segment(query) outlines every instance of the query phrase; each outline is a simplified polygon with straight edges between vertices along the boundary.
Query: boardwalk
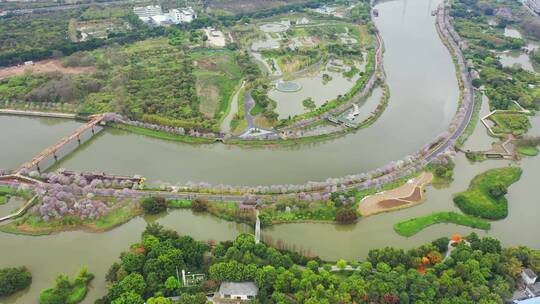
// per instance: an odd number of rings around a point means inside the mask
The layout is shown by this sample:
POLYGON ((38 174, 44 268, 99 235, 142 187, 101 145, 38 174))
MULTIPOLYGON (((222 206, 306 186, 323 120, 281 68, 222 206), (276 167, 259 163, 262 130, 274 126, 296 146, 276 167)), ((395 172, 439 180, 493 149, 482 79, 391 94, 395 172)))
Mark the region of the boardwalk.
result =
POLYGON ((31 170, 35 168, 40 171, 39 165, 42 161, 51 156, 57 158, 57 151, 70 142, 76 139, 80 142, 80 136, 86 131, 91 129, 94 134, 94 127, 103 121, 105 115, 99 115, 94 117, 85 125, 77 129, 74 133, 69 136, 64 138, 59 142, 47 148, 40 153, 31 160, 23 164, 14 171, 18 173, 25 170, 31 170))

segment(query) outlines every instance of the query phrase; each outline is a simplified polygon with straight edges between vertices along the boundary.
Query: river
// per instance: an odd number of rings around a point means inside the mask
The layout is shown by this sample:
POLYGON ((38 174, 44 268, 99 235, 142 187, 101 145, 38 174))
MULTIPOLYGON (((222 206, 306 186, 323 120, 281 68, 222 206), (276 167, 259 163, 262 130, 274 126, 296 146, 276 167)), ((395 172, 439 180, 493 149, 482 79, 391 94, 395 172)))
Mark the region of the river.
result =
MULTIPOLYGON (((413 152, 445 129, 455 112, 458 93, 454 69, 449 55, 437 36, 431 12, 440 1, 417 0, 384 2, 377 5, 380 15, 375 21, 385 41, 385 67, 391 92, 390 104, 382 117, 369 128, 336 140, 293 148, 249 149, 219 145, 195 146, 157 140, 116 130, 105 130, 58 165, 71 169, 98 170, 122 174, 139 173, 153 179, 176 181, 199 180, 240 184, 305 182, 369 170, 413 152)), ((54 275, 64 273, 74 276, 83 264, 97 276, 84 303, 91 303, 105 293, 105 273, 114 260, 132 243, 137 241, 147 222, 155 221, 200 240, 224 240, 233 238, 240 233, 253 231, 252 227, 228 222, 206 215, 194 214, 186 210, 178 210, 157 218, 139 217, 107 233, 98 234, 76 231, 38 237, 20 236, 1 233, 0 267, 26 265, 32 271, 34 279, 30 288, 6 299, 1 299, 0 303, 36 303, 40 290, 53 286, 54 275)), ((364 258, 369 249, 385 246, 409 248, 444 235, 470 232, 468 228, 446 225, 433 226, 410 238, 400 237, 391 228, 398 221, 439 210, 454 210, 452 194, 466 189, 471 178, 489 168, 507 166, 508 162, 494 161, 472 164, 461 153, 456 160, 455 180, 448 189, 427 188, 426 201, 416 207, 366 218, 353 225, 341 226, 330 224, 287 224, 264 229, 262 235, 308 250, 328 260, 364 258)), ((540 176, 540 157, 522 159, 523 178, 509 189, 510 212, 507 219, 495 222, 489 234, 499 238, 507 245, 521 244, 540 247, 540 239, 530 232, 540 230, 540 222, 535 218, 540 212, 540 203, 535 192, 540 176)), ((0 140, 7 148, 1 152, 0 162, 2 166, 14 167, 76 128, 79 123, 59 120, 52 124, 48 120, 0 116, 0 125, 4 131, 0 133, 0 140)), ((486 132, 478 128, 473 135, 473 141, 489 142, 486 132)), ((533 134, 540 134, 540 120, 537 116, 533 121, 533 134)))
POLYGON ((388 107, 379 119, 370 127, 335 140, 292 147, 248 148, 218 144, 208 145, 192 145, 155 139, 117 130, 106 130, 86 145, 60 162, 57 167, 79 170, 94 170, 120 174, 140 174, 151 180, 160 180, 170 182, 204 181, 214 184, 243 184, 248 185, 302 183, 369 171, 413 153, 447 128, 457 108, 458 90, 454 66, 448 51, 440 41, 434 25, 435 19, 430 13, 440 1, 411 1, 384 2, 377 6, 381 14, 375 21, 385 42, 384 65, 391 94, 388 107))

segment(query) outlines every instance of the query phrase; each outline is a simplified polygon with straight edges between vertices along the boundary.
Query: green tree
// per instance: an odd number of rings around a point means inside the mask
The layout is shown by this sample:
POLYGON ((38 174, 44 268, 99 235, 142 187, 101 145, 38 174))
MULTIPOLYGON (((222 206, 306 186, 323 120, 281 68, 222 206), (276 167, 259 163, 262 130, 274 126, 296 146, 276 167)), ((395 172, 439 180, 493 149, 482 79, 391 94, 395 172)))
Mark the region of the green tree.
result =
POLYGON ((345 269, 347 266, 347 261, 343 259, 341 259, 337 261, 336 265, 341 271, 345 270, 345 269))
POLYGON ((166 280, 164 285, 167 290, 172 292, 173 291, 177 290, 180 286, 180 283, 175 277, 171 276, 166 280))
POLYGON ((163 297, 152 297, 151 299, 150 297, 146 303, 149 304, 173 304, 173 303, 170 299, 163 297))
POLYGON ((124 293, 133 292, 139 295, 143 295, 145 291, 146 287, 146 284, 144 278, 141 274, 137 273, 133 273, 126 276, 121 282, 120 280, 119 286, 124 293))
POLYGON ((146 197, 141 199, 141 205, 145 213, 152 214, 157 214, 167 210, 167 203, 164 197, 146 197))
POLYGON ((110 303, 112 304, 144 304, 144 301, 140 294, 137 293, 132 291, 130 291, 122 294, 121 294, 119 298, 115 299, 110 303))
POLYGON ((31 274, 26 267, 19 267, 17 268, 4 268, 0 269, 0 297, 8 296, 20 290, 27 288, 31 284, 32 280, 31 274))

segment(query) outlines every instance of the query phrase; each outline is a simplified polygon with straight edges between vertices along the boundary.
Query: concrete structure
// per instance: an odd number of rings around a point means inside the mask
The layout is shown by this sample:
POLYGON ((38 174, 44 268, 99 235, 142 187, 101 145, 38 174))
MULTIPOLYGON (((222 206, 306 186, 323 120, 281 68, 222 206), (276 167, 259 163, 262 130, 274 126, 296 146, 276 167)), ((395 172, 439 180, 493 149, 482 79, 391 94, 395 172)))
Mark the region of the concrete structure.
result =
POLYGON ((258 292, 258 288, 254 282, 223 282, 220 286, 218 294, 218 298, 214 298, 215 302, 219 303, 223 303, 229 300, 239 301, 248 301, 253 299, 257 296, 258 292))
POLYGON ((189 23, 193 21, 197 17, 195 11, 190 7, 186 7, 188 8, 178 9, 171 9, 168 14, 172 22, 176 24, 183 23, 189 23))
POLYGON ((527 268, 522 271, 521 276, 521 280, 517 283, 518 287, 515 291, 512 298, 510 303, 519 303, 534 304, 532 303, 540 304, 540 282, 536 282, 537 278, 537 274, 532 270, 527 268))
POLYGON ((58 151, 64 146, 70 142, 76 139, 80 145, 81 141, 80 136, 86 131, 91 130, 93 136, 103 128, 94 129, 104 121, 105 116, 106 115, 102 114, 92 117, 90 121, 86 124, 77 129, 74 133, 69 136, 65 137, 59 142, 49 147, 36 156, 31 160, 23 164, 14 171, 17 173, 21 173, 21 171, 30 171, 36 169, 39 173, 41 170, 40 163, 49 157, 54 157, 55 161, 58 160, 58 151))
POLYGON ((536 298, 532 298, 523 300, 515 300, 512 302, 510 303, 521 304, 540 304, 540 297, 534 297, 536 298))
POLYGON ((134 7, 132 11, 144 21, 149 19, 142 19, 145 18, 149 18, 153 16, 161 15, 163 14, 162 9, 159 5, 154 5, 156 6, 148 5, 150 6, 138 7, 134 7))
POLYGON ((196 18, 196 14, 193 8, 189 7, 177 9, 172 9, 167 13, 163 13, 162 8, 158 5, 154 6, 134 7, 133 12, 144 22, 156 26, 165 26, 173 24, 187 23, 192 22, 196 18))
POLYGON ((148 23, 153 25, 156 26, 165 26, 173 24, 172 20, 171 19, 168 15, 157 15, 149 17, 148 22, 148 23))
POLYGON ((537 276, 535 272, 528 268, 527 268, 523 270, 521 274, 521 277, 526 285, 531 285, 535 283, 537 279, 537 276))

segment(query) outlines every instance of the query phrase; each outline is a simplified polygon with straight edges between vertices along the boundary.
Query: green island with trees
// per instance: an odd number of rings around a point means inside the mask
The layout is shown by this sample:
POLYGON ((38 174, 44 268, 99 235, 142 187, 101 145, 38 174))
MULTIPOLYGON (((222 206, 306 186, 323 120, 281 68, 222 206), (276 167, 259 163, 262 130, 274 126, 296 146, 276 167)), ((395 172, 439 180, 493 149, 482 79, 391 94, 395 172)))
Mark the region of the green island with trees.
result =
POLYGON ((72 282, 67 275, 59 275, 55 280, 55 286, 52 288, 46 289, 41 292, 39 299, 39 304, 75 304, 81 302, 85 297, 88 291, 88 286, 95 276, 88 272, 86 268, 83 267, 75 279, 72 282))
POLYGON ((467 226, 473 228, 485 230, 489 230, 491 226, 489 222, 475 217, 454 212, 436 212, 425 216, 419 217, 400 222, 394 225, 394 230, 399 234, 406 237, 411 237, 429 226, 441 223, 450 223, 458 225, 467 226))
POLYGON ((182 236, 157 224, 149 224, 142 234, 141 241, 130 246, 110 268, 106 277, 110 284, 107 295, 95 303, 134 304, 157 303, 206 304, 206 294, 213 294, 222 282, 254 282, 258 289, 258 295, 251 303, 467 303, 501 303, 511 297, 524 267, 540 272, 540 251, 522 247, 503 248, 498 240, 488 237, 480 238, 474 233, 457 242, 450 255, 444 259, 450 240, 444 237, 427 244, 406 251, 389 247, 371 250, 364 262, 339 260, 335 263, 327 262, 308 254, 302 254, 274 247, 264 242, 256 243, 253 235, 241 234, 233 241, 203 243, 186 236, 182 236), (186 281, 187 287, 178 276, 176 268, 197 274, 200 279, 186 281))
POLYGON ((24 267, 0 268, 0 298, 8 296, 13 294, 30 286, 32 280, 32 276, 30 272, 27 268, 23 266, 24 267))
POLYGON ((457 193, 454 197, 454 202, 465 214, 485 219, 495 220, 505 218, 508 213, 508 202, 505 196, 509 186, 516 182, 520 179, 522 172, 521 168, 517 167, 508 167, 489 170, 475 177, 471 182, 467 191, 457 193))

